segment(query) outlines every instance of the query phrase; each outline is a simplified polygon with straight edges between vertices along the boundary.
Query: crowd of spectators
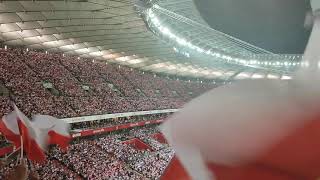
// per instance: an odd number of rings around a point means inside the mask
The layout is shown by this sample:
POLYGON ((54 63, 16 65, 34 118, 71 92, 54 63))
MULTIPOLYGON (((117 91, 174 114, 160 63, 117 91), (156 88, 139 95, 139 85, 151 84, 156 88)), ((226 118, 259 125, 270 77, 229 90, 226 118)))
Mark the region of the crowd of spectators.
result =
MULTIPOLYGON (((119 134, 113 134, 93 140, 80 140, 71 145, 70 146, 67 152, 63 152, 56 147, 51 149, 50 153, 50 157, 54 158, 84 179, 123 179, 127 180, 132 179, 159 179, 173 156, 174 152, 170 147, 166 146, 160 150, 152 149, 154 150, 140 150, 128 144, 124 143, 123 139, 130 139, 135 138, 129 134, 138 129, 134 129, 127 133, 119 134)), ((137 134, 143 133, 152 134, 159 131, 153 128, 145 128, 137 134)))
POLYGON ((11 107, 10 100, 8 97, 1 97, 0 95, 0 117, 4 117, 2 116, 10 112, 11 111, 11 107))
POLYGON ((141 128, 137 130, 131 130, 130 133, 133 136, 138 138, 142 140, 151 146, 152 149, 158 151, 164 148, 166 148, 166 146, 159 142, 155 139, 150 136, 152 134, 154 134, 158 132, 156 129, 151 129, 151 130, 148 128, 141 128))
POLYGON ((138 128, 140 129, 136 129, 130 130, 129 134, 142 140, 145 142, 151 147, 153 151, 147 151, 142 157, 130 162, 130 166, 134 169, 140 172, 146 176, 147 177, 153 179, 159 179, 173 156, 174 152, 169 146, 161 144, 161 143, 154 139, 150 136, 152 134, 159 133, 159 130, 156 128, 138 128))
POLYGON ((58 161, 52 158, 48 157, 45 163, 37 164, 37 163, 32 166, 33 170, 37 172, 39 176, 39 179, 44 180, 54 180, 52 179, 59 180, 78 180, 82 179, 80 176, 71 170, 69 169, 58 161))
MULTIPOLYGON (((130 145, 121 143, 120 139, 109 136, 111 137, 100 138, 96 143, 106 151, 113 154, 120 159, 125 162, 129 165, 129 167, 143 175, 145 178, 154 179, 159 179, 163 173, 170 161, 174 154, 174 152, 171 148, 167 146, 162 146, 164 147, 160 149, 156 149, 148 150, 150 149, 143 150, 139 150, 135 148, 130 145)), ((130 131, 128 134, 129 137, 140 137, 141 133, 145 133, 150 134, 158 132, 157 128, 145 128, 141 131, 136 129, 130 131)), ((149 144, 152 148, 154 147, 150 144, 149 144)))
MULTIPOLYGON (((50 54, 42 52, 27 51, 18 49, 0 49, 0 81, 1 91, 6 90, 10 93, 0 93, 0 117, 12 111, 12 101, 28 116, 40 113, 60 117, 70 117, 99 114, 178 108, 191 98, 188 87, 188 83, 158 77, 152 74, 144 73, 125 67, 97 62, 90 60, 64 56, 60 54, 50 54)), ((157 132, 155 129, 145 129, 130 132, 123 135, 112 135, 92 141, 82 141, 71 144, 67 152, 62 152, 55 147, 50 150, 46 163, 42 164, 34 164, 32 168, 38 172, 40 179, 125 179, 158 179, 162 174, 173 154, 173 150, 146 135, 157 132), (140 150, 128 144, 122 143, 123 139, 139 138, 149 144, 152 150, 140 150)), ((158 116, 151 115, 142 117, 110 119, 78 124, 75 124, 73 128, 93 128, 102 127, 163 118, 158 116)), ((9 163, 4 167, 0 169, 0 179, 4 179, 10 169, 12 169, 15 163, 9 163)), ((8 145, 4 138, 0 135, 0 145, 8 145)))
MULTIPOLYGON (((54 116, 58 118, 83 116, 100 114, 180 108, 186 102, 210 89, 215 88, 214 84, 193 81, 189 82, 171 79, 153 74, 114 64, 108 64, 98 61, 43 52, 29 51, 22 49, 17 48, 13 49, 0 49, 0 117, 12 111, 12 101, 29 117, 36 114, 44 114, 54 116)), ((135 128, 125 133, 119 134, 113 134, 91 140, 79 140, 72 143, 67 151, 62 151, 56 147, 52 147, 48 153, 46 164, 33 164, 30 168, 39 174, 39 179, 48 180, 54 179, 61 180, 86 179, 90 180, 99 179, 115 179, 124 180, 159 179, 175 153, 167 144, 163 144, 152 138, 152 134, 159 133, 159 129, 152 127, 146 128, 135 128), (139 149, 130 144, 124 143, 124 140, 134 139, 135 137, 150 146, 152 149, 139 149)), ((162 119, 168 115, 150 115, 146 116, 109 119, 73 124, 73 129, 91 129, 149 120, 162 119)), ((10 162, 0 169, 0 179, 3 179, 14 166, 16 162, 10 162)), ((0 134, 0 147, 7 145, 6 141, 0 134)))
MULTIPOLYGON (((214 85, 209 83, 191 82, 172 80, 149 73, 141 72, 127 67, 74 57, 68 57, 61 54, 56 54, 32 51, 27 51, 23 49, 16 48, 14 49, 0 49, 0 86, 6 88, 10 95, 0 96, 0 115, 6 114, 10 109, 10 101, 14 101, 22 111, 29 115, 37 113, 41 113, 51 115, 58 117, 70 117, 88 115, 111 113, 135 111, 176 108, 181 107, 185 102, 209 89, 214 88, 214 85)), ((0 91, 4 91, 1 87, 0 91)))
MULTIPOLYGON (((61 180, 69 180, 80 179, 95 180, 110 179, 129 180, 134 179, 138 180, 147 179, 159 179, 164 172, 175 152, 167 145, 163 145, 159 148, 153 144, 156 140, 149 135, 160 132, 155 125, 142 128, 135 128, 128 131, 124 131, 113 134, 104 135, 99 138, 92 137, 91 139, 76 139, 69 145, 68 150, 64 151, 55 146, 51 147, 47 154, 47 159, 45 163, 38 164, 36 163, 28 167, 39 175, 39 179, 48 180, 54 179, 61 180), (125 143, 128 140, 141 137, 143 141, 144 141, 150 145, 151 149, 139 149, 132 145, 125 143)), ((4 167, 0 167, 0 179, 4 179, 16 163, 14 162, 10 162, 4 167)))
POLYGON ((53 148, 50 155, 57 159, 75 172, 83 177, 83 178, 88 179, 140 179, 138 174, 127 168, 123 162, 119 161, 116 157, 111 154, 105 152, 101 149, 97 147, 93 141, 81 141, 77 143, 70 146, 67 152, 63 153, 57 148, 53 148))
POLYGON ((174 154, 173 150, 171 149, 165 149, 167 150, 163 150, 154 152, 150 152, 146 153, 140 158, 135 161, 130 162, 130 166, 135 170, 142 173, 145 176, 151 179, 159 179, 164 172, 174 154))
MULTIPOLYGON (((38 163, 25 163, 27 164, 28 174, 29 178, 31 172, 36 172, 36 176, 37 175, 39 180, 54 180, 52 179, 59 180, 79 180, 83 179, 77 174, 71 170, 69 169, 58 161, 54 159, 53 159, 48 156, 46 161, 40 164, 38 163)), ((7 178, 14 168, 19 162, 14 161, 16 160, 11 159, 8 163, 7 161, 5 166, 0 167, 0 179, 7 179, 7 178)), ((14 173, 18 173, 20 172, 16 172, 14 173)))

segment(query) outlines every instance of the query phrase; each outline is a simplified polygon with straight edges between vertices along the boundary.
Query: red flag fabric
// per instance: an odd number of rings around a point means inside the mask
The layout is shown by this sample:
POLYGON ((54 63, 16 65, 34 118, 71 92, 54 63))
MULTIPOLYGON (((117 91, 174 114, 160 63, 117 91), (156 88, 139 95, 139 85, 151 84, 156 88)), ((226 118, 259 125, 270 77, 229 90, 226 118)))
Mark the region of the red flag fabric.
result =
MULTIPOLYGON (((320 144, 318 140, 320 139, 320 120, 309 121, 305 126, 298 129, 280 141, 271 148, 254 162, 237 166, 230 166, 214 164, 213 162, 207 164, 208 168, 214 175, 216 180, 257 180, 255 179, 264 180, 317 180, 320 176, 320 144)), ((174 157, 164 174, 162 180, 178 179, 191 180, 187 172, 176 157, 174 157)))
POLYGON ((32 126, 27 125, 27 124, 25 121, 25 120, 18 119, 18 123, 20 134, 22 138, 23 142, 23 149, 27 156, 31 161, 41 162, 45 161, 46 158, 45 153, 46 149, 46 145, 44 139, 46 137, 37 137, 35 130, 32 126))
POLYGON ((13 143, 16 147, 20 147, 20 134, 18 125, 17 120, 17 116, 15 112, 16 111, 14 111, 9 114, 5 116, 3 116, 1 121, 0 122, 0 132, 5 136, 7 140, 13 143))
POLYGON ((16 112, 19 131, 23 141, 23 149, 27 156, 31 161, 42 162, 46 160, 45 152, 47 148, 47 142, 46 144, 47 139, 47 135, 42 131, 34 126, 32 122, 14 105, 14 111, 16 112))

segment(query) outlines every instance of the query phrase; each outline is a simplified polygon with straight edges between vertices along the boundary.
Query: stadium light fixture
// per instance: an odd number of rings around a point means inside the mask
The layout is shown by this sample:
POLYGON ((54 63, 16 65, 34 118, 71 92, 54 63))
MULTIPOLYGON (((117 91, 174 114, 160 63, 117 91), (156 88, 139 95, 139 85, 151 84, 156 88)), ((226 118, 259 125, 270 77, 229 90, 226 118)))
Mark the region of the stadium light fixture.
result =
POLYGON ((218 71, 214 71, 210 74, 217 76, 222 76, 223 74, 223 73, 218 71))
POLYGON ((284 80, 291 80, 293 78, 291 76, 283 75, 281 79, 284 80))
MULTIPOLYGON (((222 55, 219 53, 215 52, 211 52, 211 50, 206 51, 200 47, 189 42, 177 34, 173 33, 174 32, 170 30, 170 28, 161 23, 159 19, 155 13, 154 14, 153 8, 149 8, 146 12, 147 20, 149 24, 150 22, 151 27, 155 27, 162 35, 166 37, 171 41, 175 42, 181 46, 188 47, 191 51, 194 50, 199 53, 209 55, 215 57, 216 60, 224 60, 229 63, 234 63, 244 65, 246 66, 251 65, 261 65, 278 66, 295 66, 300 64, 294 63, 287 63, 289 62, 281 63, 280 61, 274 62, 275 58, 283 60, 284 59, 296 59, 301 56, 293 55, 289 55, 291 56, 286 55, 281 57, 278 55, 270 55, 269 59, 273 59, 273 61, 266 61, 260 62, 259 60, 260 56, 256 56, 252 55, 252 59, 251 60, 243 59, 245 58, 234 57, 227 55, 222 55)), ((158 5, 153 5, 154 8, 158 9, 161 7, 158 5)), ((175 48, 174 46, 174 51, 179 51, 175 48)), ((262 57, 266 57, 268 56, 264 56, 262 57)))
POLYGON ((254 74, 250 77, 253 79, 260 79, 264 78, 264 75, 260 74, 254 74))
POLYGON ((268 74, 267 77, 269 79, 278 79, 279 77, 279 76, 272 74, 268 74))
POLYGON ((178 68, 174 65, 171 65, 167 67, 167 69, 172 70, 176 69, 178 68))
POLYGON ((128 63, 133 64, 137 64, 143 62, 141 59, 136 59, 128 61, 128 63))
POLYGON ((305 61, 304 63, 303 61, 304 67, 309 67, 310 63, 309 65, 309 61, 305 61))
POLYGON ((196 73, 199 71, 195 69, 192 69, 190 72, 195 74, 196 73))

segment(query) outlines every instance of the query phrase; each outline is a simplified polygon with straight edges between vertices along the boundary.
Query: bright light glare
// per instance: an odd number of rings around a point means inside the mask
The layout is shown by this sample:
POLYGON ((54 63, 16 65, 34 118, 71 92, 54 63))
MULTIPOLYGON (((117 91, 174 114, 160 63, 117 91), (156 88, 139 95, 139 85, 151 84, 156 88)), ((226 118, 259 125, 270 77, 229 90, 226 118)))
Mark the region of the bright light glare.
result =
POLYGON ((284 80, 291 80, 293 78, 290 76, 283 75, 281 79, 284 80))

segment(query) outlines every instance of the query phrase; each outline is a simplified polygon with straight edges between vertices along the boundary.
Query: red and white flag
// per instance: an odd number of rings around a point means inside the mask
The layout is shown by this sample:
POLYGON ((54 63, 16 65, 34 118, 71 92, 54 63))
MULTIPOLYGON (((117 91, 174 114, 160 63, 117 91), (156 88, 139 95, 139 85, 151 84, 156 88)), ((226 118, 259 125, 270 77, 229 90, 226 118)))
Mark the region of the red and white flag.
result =
POLYGON ((319 49, 320 41, 320 15, 315 20, 310 39, 304 55, 302 66, 290 81, 272 80, 248 80, 217 88, 193 100, 171 118, 162 125, 162 132, 175 150, 177 159, 173 162, 180 162, 182 165, 180 169, 172 164, 162 179, 172 179, 231 180, 286 180, 299 179, 314 180, 320 177, 320 70, 320 53, 319 49), (187 172, 187 174, 181 173, 177 177, 179 171, 187 172))
POLYGON ((7 115, 3 117, 0 123, 0 130, 5 137, 14 144, 17 148, 21 147, 21 141, 23 145, 23 150, 27 156, 30 160, 40 162, 45 160, 45 152, 49 144, 57 144, 62 148, 66 148, 71 140, 69 132, 69 124, 50 116, 40 115, 35 116, 33 121, 31 121, 14 105, 14 111, 7 115))
POLYGON ((69 133, 70 131, 70 125, 67 123, 54 117, 46 115, 37 115, 32 118, 34 126, 38 128, 46 131, 49 137, 48 138, 48 143, 50 144, 54 144, 59 145, 61 149, 66 149, 72 139, 72 138, 69 133))
POLYGON ((14 111, 7 115, 3 117, 0 123, 0 130, 6 138, 14 144, 17 148, 21 147, 21 142, 23 145, 23 149, 27 156, 30 160, 35 161, 41 162, 41 161, 45 160, 45 153, 47 146, 47 136, 44 132, 37 128, 35 128, 31 121, 14 105, 14 111))

